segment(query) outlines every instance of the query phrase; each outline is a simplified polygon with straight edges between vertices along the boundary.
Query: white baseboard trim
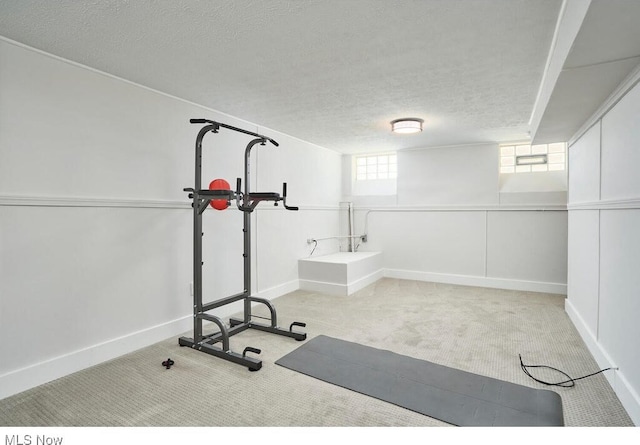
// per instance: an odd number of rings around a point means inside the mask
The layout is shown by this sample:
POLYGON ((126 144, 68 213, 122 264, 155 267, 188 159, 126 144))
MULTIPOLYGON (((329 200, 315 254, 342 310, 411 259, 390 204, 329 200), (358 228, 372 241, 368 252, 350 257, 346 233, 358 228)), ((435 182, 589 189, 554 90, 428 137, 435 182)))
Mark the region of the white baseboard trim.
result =
POLYGON ((335 283, 325 282, 310 280, 300 279, 300 289, 308 291, 331 295, 338 296, 348 296, 348 289, 346 284, 339 284, 335 283))
POLYGON ((567 291, 567 285, 562 283, 537 282, 533 281, 475 276, 414 271, 395 269, 385 269, 384 276, 386 277, 419 281, 425 281, 452 284, 493 288, 524 291, 539 292, 566 295, 567 291))
POLYGON ((613 388, 622 404, 635 426, 640 426, 640 396, 633 388, 626 377, 624 372, 620 371, 616 371, 616 382, 613 388))
POLYGON ((384 269, 379 269, 379 270, 357 280, 346 284, 299 279, 299 283, 300 289, 337 296, 348 296, 375 282, 384 276, 384 269))
MULTIPOLYGON (((176 345, 178 336, 192 330, 192 314, 175 320, 145 329, 114 339, 57 357, 19 369, 12 371, 0 376, 0 400, 65 376, 145 347, 176 335, 176 345)), ((298 289, 299 285, 298 279, 261 291, 257 296, 271 300, 298 289)), ((236 307, 229 306, 215 314, 222 318, 231 316, 243 310, 239 303, 236 307)))
POLYGON ((374 283, 380 279, 384 277, 384 269, 380 269, 372 273, 364 277, 363 277, 356 281, 348 284, 348 296, 374 283))
POLYGON ((279 297, 299 289, 300 285, 298 278, 285 283, 278 285, 262 290, 258 291, 257 297, 264 298, 269 300, 273 300, 279 297))
POLYGON ((0 376, 0 399, 2 399, 76 372, 145 347, 173 336, 178 336, 192 328, 192 316, 190 315, 155 326, 57 357, 19 369, 12 371, 0 376))
MULTIPOLYGON (((598 341, 596 337, 580 315, 569 299, 565 300, 565 310, 592 355, 601 369, 612 367, 617 367, 616 363, 603 348, 598 341)), ((640 426, 640 397, 630 384, 622 369, 614 371, 606 371, 604 374, 625 409, 636 426, 640 426)))

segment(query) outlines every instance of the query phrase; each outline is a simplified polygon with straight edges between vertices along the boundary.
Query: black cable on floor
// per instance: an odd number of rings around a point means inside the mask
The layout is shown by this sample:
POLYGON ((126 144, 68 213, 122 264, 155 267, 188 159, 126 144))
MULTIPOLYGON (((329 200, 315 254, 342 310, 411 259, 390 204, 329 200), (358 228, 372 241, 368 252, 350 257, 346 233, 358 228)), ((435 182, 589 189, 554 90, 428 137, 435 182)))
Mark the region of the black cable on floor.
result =
POLYGON ((523 363, 521 355, 519 354, 521 368, 525 374, 537 382, 545 385, 552 386, 567 387, 571 387, 575 386, 576 381, 590 377, 611 369, 619 369, 617 368, 612 368, 612 367, 600 370, 591 374, 576 378, 573 378, 563 371, 559 370, 559 369, 544 365, 526 365, 523 363), (544 368, 553 370, 560 373, 568 379, 563 381, 553 383, 544 381, 536 378, 532 376, 528 370, 528 368, 544 368))

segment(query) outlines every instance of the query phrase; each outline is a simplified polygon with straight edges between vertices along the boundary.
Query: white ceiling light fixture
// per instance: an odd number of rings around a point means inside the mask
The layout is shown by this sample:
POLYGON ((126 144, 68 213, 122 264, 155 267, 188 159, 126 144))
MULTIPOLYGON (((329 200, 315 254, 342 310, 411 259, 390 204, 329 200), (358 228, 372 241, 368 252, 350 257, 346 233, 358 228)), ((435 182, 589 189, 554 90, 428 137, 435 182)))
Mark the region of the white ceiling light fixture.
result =
POLYGON ((392 130, 394 133, 407 134, 418 133, 422 131, 422 126, 425 120, 417 118, 402 118, 391 121, 392 130))

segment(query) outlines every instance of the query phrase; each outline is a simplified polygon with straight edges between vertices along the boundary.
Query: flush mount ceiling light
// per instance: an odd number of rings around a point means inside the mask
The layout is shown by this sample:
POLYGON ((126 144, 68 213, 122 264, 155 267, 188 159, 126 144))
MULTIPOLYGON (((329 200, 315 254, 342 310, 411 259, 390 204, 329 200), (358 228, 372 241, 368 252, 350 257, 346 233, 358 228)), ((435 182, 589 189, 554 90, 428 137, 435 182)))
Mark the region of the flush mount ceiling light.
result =
POLYGON ((395 133, 408 134, 421 132, 422 128, 423 120, 418 118, 402 118, 391 121, 392 131, 395 133))

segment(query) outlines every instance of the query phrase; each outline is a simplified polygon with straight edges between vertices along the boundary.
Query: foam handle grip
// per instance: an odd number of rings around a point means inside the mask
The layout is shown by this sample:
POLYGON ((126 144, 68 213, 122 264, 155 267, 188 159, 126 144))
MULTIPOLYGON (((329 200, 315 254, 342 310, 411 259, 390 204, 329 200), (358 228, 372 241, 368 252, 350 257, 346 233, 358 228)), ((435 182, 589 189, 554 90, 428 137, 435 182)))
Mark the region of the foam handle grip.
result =
POLYGON ((287 183, 285 183, 287 182, 283 183, 283 191, 282 196, 286 198, 287 194, 287 183))
POLYGON ((236 193, 239 195, 241 192, 241 178, 237 178, 236 193))
POLYGON ((199 119, 190 119, 190 123, 195 124, 202 124, 206 123, 206 120, 201 118, 199 119))

